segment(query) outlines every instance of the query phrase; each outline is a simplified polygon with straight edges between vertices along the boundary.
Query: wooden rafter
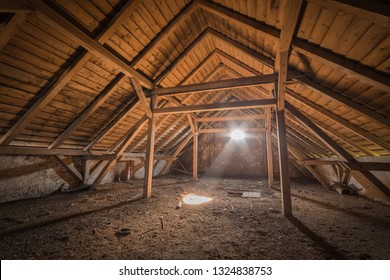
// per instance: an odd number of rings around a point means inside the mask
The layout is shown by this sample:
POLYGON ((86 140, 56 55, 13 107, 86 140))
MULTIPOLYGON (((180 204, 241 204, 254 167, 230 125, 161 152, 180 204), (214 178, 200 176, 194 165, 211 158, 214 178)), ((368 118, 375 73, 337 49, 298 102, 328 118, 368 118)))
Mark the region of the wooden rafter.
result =
POLYGON ((140 103, 144 110, 149 119, 150 118, 152 117, 152 113, 150 109, 149 103, 148 103, 143 90, 138 79, 133 77, 130 78, 130 79, 140 101, 140 103))
MULTIPOLYGON (((390 148, 389 143, 378 137, 353 124, 339 116, 327 110, 311 101, 306 99, 300 95, 290 90, 287 91, 288 96, 301 103, 320 113, 327 118, 329 118, 341 125, 347 128, 358 135, 388 150, 390 148)), ((242 66, 245 70, 249 71, 253 74, 258 75, 258 72, 243 65, 242 62, 231 60, 229 60, 239 66, 242 66)), ((310 80, 308 82, 309 86, 314 87, 318 90, 323 87, 310 80)), ((373 116, 370 112, 371 110, 368 109, 359 111, 357 112, 364 114, 366 112, 368 113, 365 114, 373 116)), ((325 90, 320 92, 326 96, 331 93, 325 90)), ((343 105, 348 106, 349 103, 344 99, 343 105)), ((358 110, 358 106, 352 105, 356 110, 358 110)), ((375 120, 378 122, 384 122, 377 119, 375 120)), ((303 81, 309 80, 306 77, 303 81)), ((337 101, 341 102, 340 97, 337 101)), ((344 138, 343 141, 349 141, 344 138)), ((228 55, 225 59, 229 59, 228 55)), ((300 76, 297 80, 301 79, 300 76)))
POLYGON ((287 77, 289 57, 289 52, 291 45, 292 38, 297 24, 298 18, 301 8, 302 0, 289 0, 286 5, 279 41, 279 46, 275 63, 275 70, 278 74, 277 86, 278 86, 277 106, 277 110, 283 110, 285 101, 287 82, 287 77))
POLYGON ((390 28, 390 10, 389 5, 383 2, 372 0, 369 1, 361 0, 306 0, 316 4, 328 9, 340 11, 346 14, 352 14, 358 17, 363 18, 379 25, 381 25, 387 28, 390 28))
POLYGON ((26 13, 15 13, 9 21, 5 26, 6 27, 0 28, 1 37, 0 35, 0 51, 15 34, 22 24, 26 21, 27 17, 26 13))
POLYGON ((119 115, 118 115, 100 132, 83 150, 85 151, 90 149, 104 137, 118 124, 136 107, 139 102, 139 98, 136 98, 130 102, 122 111, 119 115))
MULTIPOLYGON (((341 158, 348 162, 348 163, 355 164, 358 162, 354 158, 335 141, 325 133, 312 122, 303 114, 291 104, 287 103, 286 105, 288 110, 310 130, 321 139, 326 146, 327 146, 341 158)), ((390 189, 371 173, 368 171, 359 171, 360 174, 373 185, 381 192, 385 195, 390 198, 390 189)), ((348 168, 348 165, 345 166, 348 168)))
POLYGON ((390 91, 390 80, 387 76, 382 74, 379 72, 361 64, 351 61, 344 57, 339 56, 328 51, 317 47, 304 41, 300 39, 294 38, 293 41, 293 49, 302 54, 306 56, 314 59, 350 75, 357 76, 361 80, 366 82, 388 92, 390 91))
POLYGON ((381 124, 390 129, 390 119, 358 103, 357 102, 346 97, 341 94, 334 91, 306 77, 296 77, 295 80, 300 82, 304 84, 309 88, 322 95, 331 98, 331 99, 340 103, 344 106, 353 110, 360 113, 371 120, 381 124))
MULTIPOLYGON (((6 146, 11 143, 14 138, 23 130, 44 107, 52 100, 84 65, 91 57, 93 53, 84 51, 73 62, 55 81, 48 86, 44 93, 40 95, 34 103, 12 127, 7 132, 0 140, 0 145, 6 146)), ((104 44, 110 37, 116 29, 135 7, 139 4, 140 0, 135 1, 129 1, 116 15, 110 22, 105 29, 98 34, 96 44, 104 44)))
POLYGON ((39 18, 43 20, 55 28, 61 33, 93 54, 100 57, 105 60, 106 60, 126 75, 130 77, 134 77, 138 79, 142 85, 149 89, 153 88, 153 83, 147 78, 142 75, 120 58, 104 47, 103 47, 101 43, 95 40, 90 37, 67 20, 61 15, 40 0, 35 0, 33 1, 29 1, 29 5, 35 10, 39 18))
POLYGON ((159 85, 165 78, 176 66, 181 60, 188 56, 188 55, 198 44, 200 42, 205 38, 208 33, 206 28, 206 30, 201 33, 183 52, 181 52, 179 56, 166 68, 162 71, 154 81, 154 85, 159 85))
MULTIPOLYGON (((390 82, 388 78, 377 71, 371 69, 361 64, 350 62, 336 55, 322 49, 312 44, 299 39, 293 38, 292 43, 293 48, 305 55, 315 58, 352 75, 357 75, 362 80, 380 87, 389 91, 390 82)), ((230 9, 208 1, 202 0, 196 0, 202 8, 227 20, 232 21, 240 26, 247 27, 254 29, 261 33, 269 39, 277 41, 280 37, 280 33, 278 30, 257 21, 230 9)))
POLYGON ((375 144, 384 148, 390 151, 390 143, 379 137, 378 137, 371 133, 341 117, 335 114, 321 106, 309 100, 294 92, 289 90, 287 95, 294 100, 314 110, 318 113, 326 117, 327 118, 332 120, 346 128, 356 134, 370 141, 375 144))
POLYGON ((0 2, 0 12, 3 13, 16 13, 27 12, 31 12, 32 10, 29 6, 22 1, 20 0, 3 0, 1 1, 0 2))
POLYGON ((148 54, 154 49, 164 40, 170 36, 181 23, 185 20, 194 12, 196 7, 195 6, 194 2, 191 2, 185 6, 179 13, 179 14, 170 21, 167 26, 165 26, 159 34, 155 37, 152 40, 142 51, 139 56, 138 54, 133 60, 130 66, 136 67, 142 60, 148 54))
POLYGON ((90 103, 87 107, 68 127, 56 138, 48 148, 50 149, 59 147, 60 144, 69 137, 74 130, 83 123, 103 104, 118 88, 124 81, 126 77, 122 74, 119 74, 98 96, 98 97, 94 99, 92 103, 90 103))

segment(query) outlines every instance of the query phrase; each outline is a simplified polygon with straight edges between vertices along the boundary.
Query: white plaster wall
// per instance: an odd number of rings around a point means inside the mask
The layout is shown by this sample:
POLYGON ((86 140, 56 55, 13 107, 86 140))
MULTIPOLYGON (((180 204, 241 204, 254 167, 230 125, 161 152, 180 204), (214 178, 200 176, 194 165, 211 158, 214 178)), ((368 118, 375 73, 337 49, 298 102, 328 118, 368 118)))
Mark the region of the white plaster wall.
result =
MULTIPOLYGON (((388 198, 374 186, 357 172, 352 172, 351 178, 349 182, 349 185, 353 184, 359 190, 359 194, 366 197, 379 202, 390 205, 390 199, 388 198)), ((317 167, 318 172, 329 182, 338 182, 338 178, 332 167, 328 165, 322 165, 317 167)), ((389 188, 390 188, 390 171, 372 171, 372 174, 376 176, 379 180, 389 188)), ((390 162, 390 157, 356 157, 355 159, 360 162, 390 162)))
POLYGON ((38 197, 44 195, 49 194, 62 188, 68 188, 72 180, 65 180, 63 174, 59 174, 58 170, 60 167, 56 164, 55 159, 47 157, 11 156, 0 156, 0 202, 3 202, 27 198, 38 197))

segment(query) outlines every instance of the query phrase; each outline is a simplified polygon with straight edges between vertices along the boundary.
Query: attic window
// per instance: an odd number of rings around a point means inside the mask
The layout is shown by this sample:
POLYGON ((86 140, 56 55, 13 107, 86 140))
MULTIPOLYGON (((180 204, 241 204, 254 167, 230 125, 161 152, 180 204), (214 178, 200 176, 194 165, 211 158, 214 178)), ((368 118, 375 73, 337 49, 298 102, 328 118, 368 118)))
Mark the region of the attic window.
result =
POLYGON ((245 138, 245 133, 242 131, 238 129, 237 129, 231 132, 231 138, 235 140, 241 140, 245 138))

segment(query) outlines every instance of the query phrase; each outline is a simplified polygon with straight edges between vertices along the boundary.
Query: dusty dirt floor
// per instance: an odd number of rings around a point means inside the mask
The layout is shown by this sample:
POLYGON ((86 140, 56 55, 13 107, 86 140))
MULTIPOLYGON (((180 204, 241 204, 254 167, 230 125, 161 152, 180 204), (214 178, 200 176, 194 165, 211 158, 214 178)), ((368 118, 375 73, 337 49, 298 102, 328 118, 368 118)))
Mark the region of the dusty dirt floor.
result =
POLYGON ((142 193, 142 181, 133 181, 101 185, 96 191, 67 194, 59 194, 0 205, 0 259, 7 259, 390 259, 390 207, 358 196, 348 196, 329 191, 315 183, 292 183, 293 220, 284 218, 281 213, 281 196, 277 188, 269 189, 265 180, 245 180, 202 178, 194 183, 189 177, 171 176, 155 179, 152 199, 131 201, 142 193), (199 205, 184 205, 177 209, 180 195, 190 193, 211 197, 212 201, 199 205), (243 191, 260 192, 260 198, 245 198, 241 197, 243 191))

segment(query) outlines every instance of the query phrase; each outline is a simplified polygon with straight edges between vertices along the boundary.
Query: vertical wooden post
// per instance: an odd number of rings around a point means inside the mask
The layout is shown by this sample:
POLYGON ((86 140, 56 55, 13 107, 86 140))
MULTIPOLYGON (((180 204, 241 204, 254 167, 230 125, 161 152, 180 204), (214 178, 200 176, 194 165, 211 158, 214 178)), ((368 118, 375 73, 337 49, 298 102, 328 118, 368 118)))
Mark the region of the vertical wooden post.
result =
POLYGON ((198 179, 198 133, 196 132, 194 133, 193 134, 193 179, 196 180, 198 179))
POLYGON ((154 153, 155 131, 155 120, 154 116, 151 116, 153 117, 148 119, 148 131, 147 146, 145 164, 145 171, 144 182, 143 197, 145 198, 149 198, 151 197, 152 185, 153 169, 154 163, 154 157, 153 159, 154 153))
POLYGON ((271 132, 271 126, 272 128, 271 119, 271 109, 267 107, 266 112, 266 136, 267 156, 267 160, 268 178, 269 188, 272 188, 274 183, 273 164, 272 151, 271 132))
POLYGON ((155 131, 156 121, 153 111, 156 106, 156 96, 152 96, 150 99, 150 110, 151 114, 148 120, 148 134, 146 151, 145 166, 144 184, 143 195, 144 198, 151 198, 154 163, 154 153, 155 135, 155 131))
POLYGON ((286 137, 285 116, 285 110, 277 110, 276 113, 277 127, 278 143, 279 157, 280 177, 282 200, 282 209, 283 215, 287 217, 292 216, 291 196, 289 175, 289 171, 288 154, 286 137))
POLYGON ((83 184, 87 184, 88 181, 90 176, 91 162, 91 161, 86 159, 84 160, 83 161, 83 184))

